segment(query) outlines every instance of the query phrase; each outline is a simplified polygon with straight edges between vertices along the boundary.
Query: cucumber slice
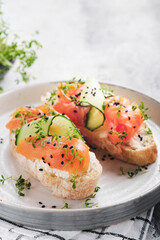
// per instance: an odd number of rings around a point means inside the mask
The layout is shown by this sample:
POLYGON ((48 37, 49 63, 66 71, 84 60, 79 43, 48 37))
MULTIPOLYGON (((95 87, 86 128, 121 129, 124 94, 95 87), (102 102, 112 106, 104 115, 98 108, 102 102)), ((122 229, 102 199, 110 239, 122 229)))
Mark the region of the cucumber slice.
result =
POLYGON ((87 115, 86 128, 87 128, 91 131, 93 131, 98 128, 104 124, 104 114, 96 108, 95 107, 91 107, 91 108, 87 115))
POLYGON ((15 142, 17 146, 22 140, 23 140, 29 137, 30 136, 36 136, 34 137, 38 136, 36 132, 37 131, 36 124, 38 124, 42 129, 44 133, 44 135, 48 135, 49 131, 49 128, 51 124, 54 117, 55 116, 47 116, 44 118, 38 119, 31 122, 32 123, 27 123, 20 128, 19 132, 16 136, 16 142, 15 142))
POLYGON ((83 89, 81 93, 80 101, 80 105, 82 106, 86 106, 91 105, 95 107, 101 111, 103 112, 103 108, 102 107, 105 100, 104 94, 103 93, 99 84, 96 80, 91 78, 87 78, 87 79, 83 87, 83 89))
POLYGON ((86 126, 89 130, 93 131, 98 128, 104 124, 105 117, 104 115, 103 104, 105 100, 104 94, 103 93, 99 84, 96 80, 88 77, 84 85, 83 89, 81 93, 80 102, 80 106, 87 106, 91 105, 92 106, 87 115, 86 126))
POLYGON ((21 127, 16 137, 16 145, 17 145, 23 140, 29 137, 29 136, 33 136, 38 137, 37 132, 36 134, 37 128, 37 123, 42 130, 45 136, 51 135, 54 136, 65 136, 63 137, 71 136, 82 140, 83 141, 84 141, 82 136, 80 133, 79 128, 78 130, 74 124, 73 124, 71 120, 66 117, 62 115, 58 115, 54 116, 47 116, 44 118, 35 120, 30 123, 28 123, 21 127))
POLYGON ((66 136, 71 136, 82 140, 83 141, 84 141, 82 135, 80 133, 79 129, 77 128, 76 127, 71 120, 66 117, 62 115, 56 115, 52 121, 52 123, 49 129, 49 135, 61 136, 68 137, 66 136))

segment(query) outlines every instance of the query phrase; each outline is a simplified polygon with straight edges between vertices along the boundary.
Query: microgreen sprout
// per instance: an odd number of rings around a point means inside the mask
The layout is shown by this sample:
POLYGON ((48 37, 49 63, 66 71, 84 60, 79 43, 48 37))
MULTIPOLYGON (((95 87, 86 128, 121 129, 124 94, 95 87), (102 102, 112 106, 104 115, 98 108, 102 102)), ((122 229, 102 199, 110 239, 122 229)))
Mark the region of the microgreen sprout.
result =
POLYGON ((15 179, 11 176, 7 178, 5 178, 2 174, 1 176, 0 181, 3 185, 5 182, 5 181, 10 179, 14 181, 15 181, 15 185, 18 191, 18 195, 21 196, 25 196, 25 193, 24 195, 23 190, 27 189, 29 190, 31 186, 31 184, 28 180, 27 178, 27 180, 22 177, 22 175, 20 175, 18 179, 15 179))
POLYGON ((101 188, 98 186, 95 187, 95 192, 98 192, 101 188))
POLYGON ((136 175, 140 173, 141 174, 148 172, 144 170, 140 167, 137 168, 132 170, 126 170, 128 169, 125 170, 121 165, 120 170, 122 175, 126 175, 130 178, 132 178, 136 176, 136 175))
MULTIPOLYGON (((18 42, 20 41, 16 40, 20 37, 16 34, 15 33, 12 37, 9 33, 9 29, 8 25, 4 20, 2 16, 2 12, 1 10, 0 25, 0 76, 1 80, 3 79, 4 75, 4 73, 11 69, 16 59, 17 61, 18 59, 18 66, 16 70, 18 74, 20 74, 21 78, 24 82, 28 82, 31 76, 30 75, 27 71, 30 68, 37 58, 37 54, 36 51, 37 49, 42 47, 42 45, 36 40, 18 42), (9 41, 10 38, 13 41, 9 41)), ((0 87, 0 91, 2 92, 4 88, 0 87)))
POLYGON ((146 111, 149 109, 144 107, 144 103, 142 101, 141 104, 139 106, 140 112, 143 117, 144 120, 147 120, 151 117, 148 117, 148 114, 147 116, 146 111))
POLYGON ((85 204, 86 208, 93 208, 91 207, 96 206, 99 204, 97 203, 90 202, 91 200, 91 199, 95 198, 96 194, 92 194, 92 195, 88 197, 85 201, 85 204))
POLYGON ((147 128, 145 132, 149 135, 153 134, 152 133, 151 129, 149 128, 147 128))
POLYGON ((64 208, 68 209, 69 207, 68 203, 66 202, 65 202, 63 207, 60 209, 66 209, 64 208))

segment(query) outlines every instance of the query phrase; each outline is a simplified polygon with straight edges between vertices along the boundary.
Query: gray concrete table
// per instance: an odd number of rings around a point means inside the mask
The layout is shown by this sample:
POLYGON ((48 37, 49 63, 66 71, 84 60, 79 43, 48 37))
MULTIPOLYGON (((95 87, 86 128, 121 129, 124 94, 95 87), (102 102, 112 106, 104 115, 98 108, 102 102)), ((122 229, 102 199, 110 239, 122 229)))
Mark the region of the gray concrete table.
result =
MULTIPOLYGON (((30 80, 36 82, 63 80, 70 79, 75 76, 80 77, 92 76, 100 80, 128 87, 142 92, 160 101, 160 82, 159 78, 160 74, 160 0, 150 0, 142 1, 136 0, 132 1, 124 0, 102 0, 98 1, 94 0, 67 0, 57 0, 27 0, 23 1, 19 0, 6 0, 3 5, 4 18, 10 23, 10 32, 19 34, 22 39, 31 39, 36 38, 42 43, 43 47, 38 54, 38 59, 30 71, 32 75, 36 76, 36 80, 30 80), (38 36, 35 31, 39 31, 38 36)), ((18 87, 15 81, 18 77, 15 72, 16 63, 12 70, 6 75, 2 85, 5 91, 18 87)), ((149 240, 155 232, 155 239, 159 239, 160 229, 158 213, 159 205, 157 205, 152 224, 156 225, 156 231, 153 225, 150 228, 148 238, 149 240)), ((18 86, 25 85, 22 81, 18 86)))

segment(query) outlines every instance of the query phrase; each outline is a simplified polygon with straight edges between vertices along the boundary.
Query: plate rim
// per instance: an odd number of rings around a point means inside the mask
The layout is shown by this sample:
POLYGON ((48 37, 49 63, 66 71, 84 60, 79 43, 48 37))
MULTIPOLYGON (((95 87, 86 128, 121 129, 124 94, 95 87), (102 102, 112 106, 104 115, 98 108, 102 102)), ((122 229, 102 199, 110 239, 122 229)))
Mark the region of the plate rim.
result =
MULTIPOLYGON (((57 81, 49 81, 45 82, 33 83, 28 83, 28 85, 26 86, 20 86, 16 89, 12 89, 5 92, 3 92, 0 94, 0 98, 1 98, 10 94, 14 93, 14 92, 23 90, 27 88, 34 87, 36 87, 36 85, 40 85, 53 84, 57 84, 61 82, 70 81, 68 80, 59 80, 57 81)), ((138 91, 131 88, 126 87, 122 86, 123 85, 109 83, 105 81, 99 81, 100 85, 101 83, 109 86, 119 87, 123 89, 131 91, 142 95, 147 98, 152 100, 159 104, 160 104, 160 100, 154 99, 156 98, 151 97, 146 94, 141 92, 141 91, 138 90, 138 91)))

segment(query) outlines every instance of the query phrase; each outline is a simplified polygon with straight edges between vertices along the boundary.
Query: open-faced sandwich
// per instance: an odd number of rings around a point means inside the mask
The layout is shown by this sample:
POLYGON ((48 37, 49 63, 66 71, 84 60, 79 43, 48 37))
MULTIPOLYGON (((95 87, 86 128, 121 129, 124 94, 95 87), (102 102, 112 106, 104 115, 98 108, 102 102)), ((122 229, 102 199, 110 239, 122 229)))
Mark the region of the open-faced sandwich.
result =
POLYGON ((88 78, 86 82, 72 80, 67 82, 59 83, 57 89, 47 93, 42 99, 43 103, 50 107, 52 106, 57 111, 64 115, 68 116, 79 129, 81 133, 84 137, 88 144, 100 148, 105 149, 114 156, 126 162, 142 166, 150 164, 156 161, 157 155, 157 148, 151 131, 146 122, 148 118, 143 102, 139 106, 136 102, 130 103, 129 99, 119 96, 115 96, 112 91, 100 86, 96 80, 88 78))
POLYGON ((55 113, 51 107, 50 109, 46 106, 34 107, 36 108, 28 107, 23 107, 16 110, 12 115, 12 119, 8 122, 7 127, 10 131, 10 144, 11 150, 16 159, 24 169, 41 182, 45 186, 49 188, 54 196, 71 199, 82 199, 89 196, 93 193, 99 178, 102 172, 102 168, 94 153, 89 152, 89 148, 85 143, 82 136, 79 131, 70 119, 62 115, 55 113))

